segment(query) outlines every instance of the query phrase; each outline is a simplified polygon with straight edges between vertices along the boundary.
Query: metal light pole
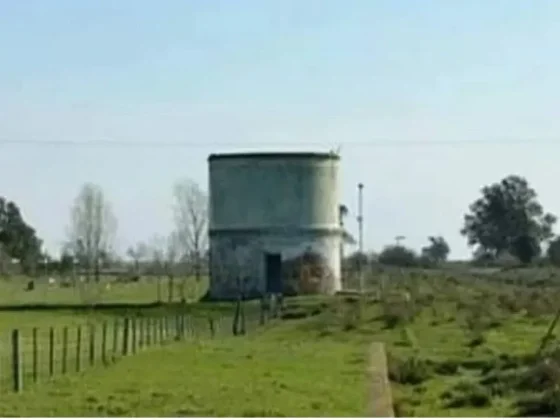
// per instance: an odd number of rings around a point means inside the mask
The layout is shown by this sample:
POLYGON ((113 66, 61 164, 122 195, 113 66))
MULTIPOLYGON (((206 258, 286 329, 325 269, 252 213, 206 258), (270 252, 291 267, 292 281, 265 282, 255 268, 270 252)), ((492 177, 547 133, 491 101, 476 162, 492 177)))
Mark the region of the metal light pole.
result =
POLYGON ((358 185, 358 214, 357 218, 359 231, 359 272, 360 292, 363 293, 364 291, 364 286, 363 263, 362 261, 363 257, 363 189, 364 185, 360 182, 358 185))

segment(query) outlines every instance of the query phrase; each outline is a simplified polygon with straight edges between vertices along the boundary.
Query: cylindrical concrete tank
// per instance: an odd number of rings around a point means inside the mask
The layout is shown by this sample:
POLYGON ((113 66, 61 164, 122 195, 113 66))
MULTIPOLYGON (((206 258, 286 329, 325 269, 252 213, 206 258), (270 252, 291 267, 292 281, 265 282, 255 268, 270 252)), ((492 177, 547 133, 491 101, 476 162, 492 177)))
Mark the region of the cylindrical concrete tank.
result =
POLYGON ((209 218, 211 283, 210 294, 213 298, 235 298, 241 289, 249 295, 280 291, 333 293, 340 289, 340 247, 342 236, 339 221, 339 155, 323 153, 251 153, 247 154, 222 154, 209 156, 209 178, 210 214, 209 218))

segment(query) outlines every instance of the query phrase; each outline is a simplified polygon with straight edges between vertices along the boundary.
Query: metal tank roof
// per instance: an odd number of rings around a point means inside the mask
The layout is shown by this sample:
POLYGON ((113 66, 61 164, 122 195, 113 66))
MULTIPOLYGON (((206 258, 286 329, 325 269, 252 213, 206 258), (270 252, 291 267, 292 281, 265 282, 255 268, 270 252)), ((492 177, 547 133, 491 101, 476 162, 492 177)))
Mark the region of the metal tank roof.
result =
POLYGON ((338 154, 326 152, 249 152, 245 153, 226 153, 210 154, 207 161, 212 161, 226 159, 319 159, 324 160, 328 159, 335 160, 340 160, 340 156, 338 154))

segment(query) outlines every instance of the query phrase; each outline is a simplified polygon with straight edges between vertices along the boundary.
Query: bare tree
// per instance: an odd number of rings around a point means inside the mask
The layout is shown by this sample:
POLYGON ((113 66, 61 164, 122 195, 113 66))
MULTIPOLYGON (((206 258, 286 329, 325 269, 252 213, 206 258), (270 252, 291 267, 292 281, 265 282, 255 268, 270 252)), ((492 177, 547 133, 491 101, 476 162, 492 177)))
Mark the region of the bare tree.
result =
POLYGON ((196 281, 199 282, 201 277, 201 262, 206 251, 208 243, 207 231, 208 223, 208 201, 207 194, 193 181, 186 179, 176 183, 173 190, 174 194, 174 206, 175 226, 177 237, 183 254, 181 258, 186 258, 188 262, 193 264, 196 281))
POLYGON ((69 245, 74 255, 85 270, 87 282, 91 279, 92 270, 98 283, 100 279, 100 269, 103 257, 111 253, 117 223, 109 202, 105 197, 101 187, 87 182, 82 187, 73 205, 71 215, 71 223, 69 235, 69 245))
POLYGON ((165 239, 158 235, 154 235, 150 241, 149 249, 150 269, 151 274, 156 278, 157 296, 157 302, 163 302, 162 291, 162 278, 164 274, 164 245, 165 239))
POLYGON ((158 301, 163 301, 162 296, 161 283, 162 275, 168 278, 168 302, 172 302, 174 299, 175 280, 177 271, 177 267, 180 260, 180 249, 178 237, 177 233, 172 233, 167 238, 155 235, 151 242, 151 256, 154 270, 157 274, 157 287, 158 301))
POLYGON ((132 247, 128 247, 127 254, 132 260, 134 265, 134 269, 135 275, 140 275, 140 262, 144 260, 148 256, 149 252, 148 247, 145 243, 141 242, 132 247))

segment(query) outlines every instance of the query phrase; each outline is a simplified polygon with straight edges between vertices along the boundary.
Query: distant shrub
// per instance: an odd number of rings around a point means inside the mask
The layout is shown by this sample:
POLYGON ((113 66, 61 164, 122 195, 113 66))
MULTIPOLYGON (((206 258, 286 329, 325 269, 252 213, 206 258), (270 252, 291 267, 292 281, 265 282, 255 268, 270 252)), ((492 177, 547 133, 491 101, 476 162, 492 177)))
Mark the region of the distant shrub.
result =
POLYGON ((501 396, 511 391, 518 380, 519 371, 514 369, 512 370, 504 370, 494 369, 485 374, 479 381, 479 384, 485 387, 491 395, 497 396, 501 396))
POLYGON ((406 324, 410 320, 410 316, 408 310, 404 305, 386 303, 382 305, 383 311, 380 317, 384 324, 385 328, 389 329, 393 329, 400 325, 406 324))
MULTIPOLYGON (((515 404, 518 416, 537 416, 556 417, 560 416, 560 350, 555 350, 542 359, 523 371, 517 377, 512 386, 516 391, 523 393, 523 397, 519 398, 515 404)), ((529 364, 530 360, 528 357, 522 361, 529 364)))
POLYGON ((404 359, 400 359, 393 356, 389 355, 388 360, 389 377, 391 381, 401 384, 416 385, 420 384, 431 377, 433 373, 428 362, 425 361, 416 357, 411 357, 404 359))
POLYGON ((416 337, 412 331, 408 328, 407 329, 406 327, 401 330, 400 335, 400 339, 394 343, 394 344, 402 347, 415 348, 419 347, 418 346, 418 345, 416 337))
POLYGON ((378 257, 378 262, 385 265, 401 267, 413 267, 418 266, 418 257, 414 251, 403 246, 397 245, 392 245, 384 248, 378 257))
POLYGON ((349 311, 347 311, 344 316, 342 322, 342 327, 343 331, 350 331, 355 329, 359 327, 361 320, 359 315, 349 311))
POLYGON ((408 400, 402 398, 398 399, 394 398, 393 403, 393 408, 395 417, 414 417, 414 411, 411 406, 415 405, 408 400))
POLYGON ((558 237, 551 241, 550 243, 546 253, 549 261, 554 265, 558 267, 560 267, 560 237, 558 237))
POLYGON ((549 359, 547 359, 538 363, 521 374, 515 387, 518 391, 544 391, 560 385, 560 367, 556 362, 549 359))
POLYGON ((450 359, 434 364, 434 373, 441 375, 453 375, 457 374, 458 370, 459 370, 460 364, 457 360, 450 359))
POLYGON ((291 310, 287 310, 283 311, 280 317, 285 320, 290 320, 307 318, 310 315, 309 312, 304 309, 289 309, 291 310))
POLYGON ((473 358, 471 359, 466 359, 461 361, 460 363, 463 368, 468 369, 484 371, 487 371, 496 365, 495 359, 491 358, 473 358))
POLYGON ((472 407, 484 407, 491 404, 491 397, 483 386, 473 381, 463 380, 454 385, 450 390, 443 393, 441 397, 444 401, 445 407, 449 408, 472 407))
POLYGON ((480 345, 484 344, 485 340, 484 335, 481 333, 477 333, 476 335, 472 336, 472 337, 467 343, 467 347, 471 348, 475 348, 480 346, 480 345))
POLYGON ((515 403, 516 411, 516 415, 520 417, 560 417, 560 392, 555 389, 554 389, 543 392, 525 395, 517 399, 515 403))

